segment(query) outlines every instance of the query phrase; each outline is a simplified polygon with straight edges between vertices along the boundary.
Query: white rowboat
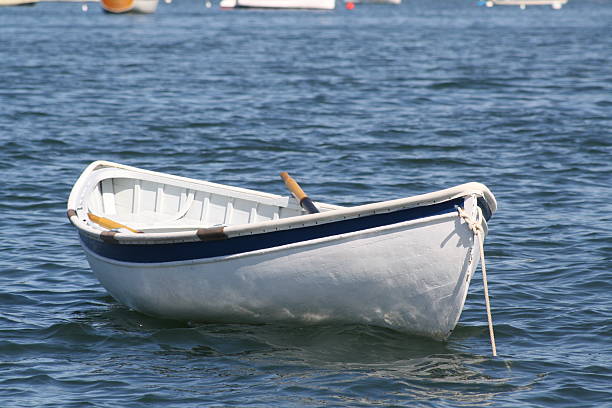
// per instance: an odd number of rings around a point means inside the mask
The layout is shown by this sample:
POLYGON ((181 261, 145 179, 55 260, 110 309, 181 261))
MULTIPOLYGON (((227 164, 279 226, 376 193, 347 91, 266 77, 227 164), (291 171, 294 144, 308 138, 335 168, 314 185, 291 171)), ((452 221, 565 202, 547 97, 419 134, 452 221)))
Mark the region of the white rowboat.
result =
POLYGON ((487 231, 486 222, 496 210, 496 199, 486 186, 479 183, 469 183, 432 193, 352 207, 315 203, 321 213, 307 214, 293 197, 286 197, 140 169, 98 160, 88 166, 73 187, 68 202, 68 217, 78 231, 81 243, 93 272, 112 296, 126 306, 149 315, 196 322, 259 323, 279 322, 310 323, 351 323, 375 325, 439 339, 447 338, 459 319, 471 280, 480 258, 480 241, 487 231), (482 234, 475 234, 474 225, 481 227, 482 234))

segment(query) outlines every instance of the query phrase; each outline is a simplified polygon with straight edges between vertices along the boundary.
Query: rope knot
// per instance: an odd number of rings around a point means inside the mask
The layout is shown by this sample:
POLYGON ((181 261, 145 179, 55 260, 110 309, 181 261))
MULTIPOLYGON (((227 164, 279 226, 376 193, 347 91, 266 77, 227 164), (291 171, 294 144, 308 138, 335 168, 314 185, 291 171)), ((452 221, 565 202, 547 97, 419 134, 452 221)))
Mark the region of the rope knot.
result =
POLYGON ((473 233, 478 235, 483 234, 484 236, 484 229, 482 223, 483 217, 481 208, 477 206, 478 214, 476 218, 471 217, 463 208, 458 206, 456 208, 458 212, 459 217, 463 219, 473 233))

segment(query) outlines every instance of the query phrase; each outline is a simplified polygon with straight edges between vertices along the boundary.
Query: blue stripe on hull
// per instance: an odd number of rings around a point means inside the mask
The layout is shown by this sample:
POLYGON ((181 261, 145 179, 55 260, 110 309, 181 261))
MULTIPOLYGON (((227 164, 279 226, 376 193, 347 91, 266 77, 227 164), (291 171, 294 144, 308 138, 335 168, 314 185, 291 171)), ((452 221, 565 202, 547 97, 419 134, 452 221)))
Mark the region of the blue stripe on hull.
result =
POLYGON ((115 244, 96 240, 83 233, 80 234, 83 244, 93 252, 104 257, 120 261, 140 263, 155 263, 202 259, 224 256, 271 248, 284 245, 379 227, 431 216, 446 214, 455 211, 455 206, 463 206, 463 197, 454 200, 432 205, 367 216, 312 226, 252 235, 235 237, 220 241, 155 244, 115 244))

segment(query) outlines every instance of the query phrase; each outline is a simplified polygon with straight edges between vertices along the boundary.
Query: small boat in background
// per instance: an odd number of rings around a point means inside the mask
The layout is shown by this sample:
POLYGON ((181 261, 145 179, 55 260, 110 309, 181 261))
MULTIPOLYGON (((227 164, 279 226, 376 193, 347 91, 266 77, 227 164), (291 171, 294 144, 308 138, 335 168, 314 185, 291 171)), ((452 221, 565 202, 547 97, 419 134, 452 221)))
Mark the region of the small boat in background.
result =
POLYGON ((109 13, 119 14, 128 13, 141 13, 146 14, 153 13, 156 11, 158 4, 158 0, 100 0, 103 10, 109 13))
POLYGON ((431 193, 352 207, 310 202, 318 212, 302 209, 296 198, 277 195, 150 171, 104 161, 97 161, 88 166, 74 185, 69 197, 67 216, 78 232, 81 245, 95 275, 112 296, 126 306, 149 315, 195 322, 256 323, 284 322, 305 323, 352 323, 374 325, 439 339, 448 338, 462 312, 471 279, 479 262, 488 220, 496 210, 496 199, 486 186, 479 183, 469 183, 431 193))
POLYGON ((522 9, 524 9, 528 6, 544 6, 542 5, 550 6, 554 9, 561 9, 569 0, 489 0, 483 3, 488 7, 492 7, 496 5, 514 6, 518 6, 522 9))
POLYGON ((221 0, 220 7, 225 9, 238 8, 255 8, 278 9, 313 9, 330 10, 335 8, 335 0, 221 0))
POLYGON ((0 7, 3 6, 33 6, 37 4, 39 0, 0 0, 0 7))
POLYGON ((364 4, 390 4, 397 5, 401 4, 402 0, 344 0, 345 3, 364 4))

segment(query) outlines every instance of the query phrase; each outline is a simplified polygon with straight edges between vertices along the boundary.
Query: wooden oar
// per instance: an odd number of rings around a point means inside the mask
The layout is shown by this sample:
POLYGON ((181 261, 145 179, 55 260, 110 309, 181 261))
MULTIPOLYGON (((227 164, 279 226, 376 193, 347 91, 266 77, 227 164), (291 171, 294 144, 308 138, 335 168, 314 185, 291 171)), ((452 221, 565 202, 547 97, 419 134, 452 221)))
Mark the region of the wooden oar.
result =
POLYGON ((312 201, 304 192, 298 184, 293 178, 289 176, 287 172, 281 172, 280 175, 284 182, 287 187, 298 201, 301 207, 311 214, 315 213, 319 213, 319 211, 312 201))
POLYGON ((142 233, 142 231, 137 230, 104 217, 98 216, 92 213, 88 213, 89 219, 103 227, 110 229, 116 229, 123 228, 135 233, 142 233))

